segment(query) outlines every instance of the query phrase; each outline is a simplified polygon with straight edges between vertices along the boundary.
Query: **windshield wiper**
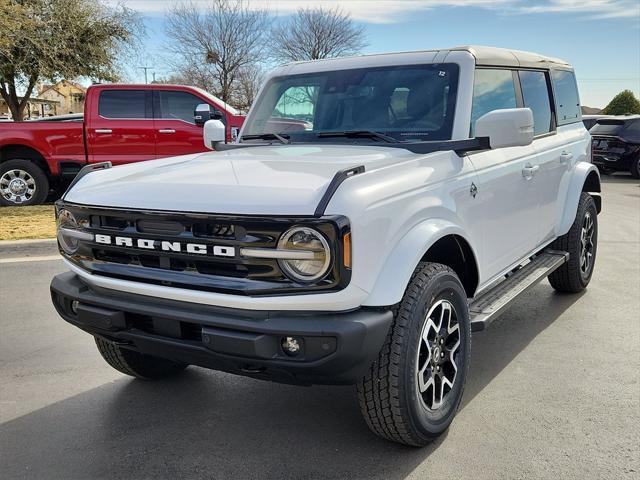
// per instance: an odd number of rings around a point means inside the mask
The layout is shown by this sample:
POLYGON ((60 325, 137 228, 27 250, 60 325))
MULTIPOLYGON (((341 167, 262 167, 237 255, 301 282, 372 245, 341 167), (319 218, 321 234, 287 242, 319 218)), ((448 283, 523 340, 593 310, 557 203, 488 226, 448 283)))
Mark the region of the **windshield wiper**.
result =
POLYGON ((287 144, 291 143, 288 135, 282 135, 275 133, 265 133, 261 134, 243 135, 240 140, 263 139, 274 139, 278 141, 283 144, 287 144))
POLYGON ((321 138, 324 137, 339 137, 356 138, 361 137, 366 138, 370 138, 382 140, 389 143, 398 143, 398 140, 393 137, 378 132, 366 130, 352 130, 350 131, 332 131, 320 132, 316 135, 321 138))

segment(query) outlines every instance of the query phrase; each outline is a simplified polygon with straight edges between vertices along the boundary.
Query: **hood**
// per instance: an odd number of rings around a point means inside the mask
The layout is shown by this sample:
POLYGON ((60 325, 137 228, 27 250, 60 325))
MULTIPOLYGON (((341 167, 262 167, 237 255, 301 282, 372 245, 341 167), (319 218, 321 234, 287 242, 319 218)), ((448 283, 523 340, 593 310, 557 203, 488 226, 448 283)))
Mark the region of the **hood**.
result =
POLYGON ((273 215, 312 215, 336 172, 354 166, 365 165, 365 173, 416 156, 410 152, 400 148, 342 145, 284 145, 242 148, 221 152, 211 152, 130 164, 92 172, 84 177, 65 195, 64 200, 79 204, 98 206, 207 213, 273 215))

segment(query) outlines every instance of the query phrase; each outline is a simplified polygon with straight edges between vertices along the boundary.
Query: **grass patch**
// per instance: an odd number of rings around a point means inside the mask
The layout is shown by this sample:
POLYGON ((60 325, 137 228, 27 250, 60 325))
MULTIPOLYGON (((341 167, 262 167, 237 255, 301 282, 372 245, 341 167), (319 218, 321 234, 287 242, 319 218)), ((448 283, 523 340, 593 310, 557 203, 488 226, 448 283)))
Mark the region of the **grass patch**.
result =
POLYGON ((53 205, 36 205, 38 206, 15 207, 0 207, 0 240, 38 239, 45 238, 54 238, 56 235, 56 228, 53 205))

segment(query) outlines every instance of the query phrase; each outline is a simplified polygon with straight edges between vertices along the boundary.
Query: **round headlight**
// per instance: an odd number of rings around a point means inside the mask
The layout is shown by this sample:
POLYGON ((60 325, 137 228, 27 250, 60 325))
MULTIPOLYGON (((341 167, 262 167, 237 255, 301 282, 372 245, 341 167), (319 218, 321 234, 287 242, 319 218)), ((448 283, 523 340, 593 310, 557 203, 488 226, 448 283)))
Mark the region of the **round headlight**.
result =
POLYGON ((278 243, 278 249, 290 251, 300 250, 303 255, 298 259, 279 259, 278 261, 280 266, 286 275, 293 280, 299 282, 307 283, 316 281, 326 274, 331 264, 331 254, 328 242, 321 233, 311 228, 299 226, 295 226, 284 233, 281 237, 278 243), (307 256, 312 258, 301 258, 307 256))
POLYGON ((58 213, 57 222, 57 227, 58 231, 57 236, 59 244, 65 253, 72 255, 78 250, 79 244, 78 240, 76 237, 65 234, 65 230, 74 230, 78 229, 78 224, 75 218, 71 212, 65 209, 61 209, 58 213))

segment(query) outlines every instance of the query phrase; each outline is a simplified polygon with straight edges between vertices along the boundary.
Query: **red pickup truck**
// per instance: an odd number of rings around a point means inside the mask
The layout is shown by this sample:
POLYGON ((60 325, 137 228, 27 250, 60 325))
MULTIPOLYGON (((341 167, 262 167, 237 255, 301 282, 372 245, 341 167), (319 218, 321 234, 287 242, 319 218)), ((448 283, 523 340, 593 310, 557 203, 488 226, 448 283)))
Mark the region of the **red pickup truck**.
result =
POLYGON ((208 104, 211 111, 227 125, 227 141, 234 139, 245 119, 234 108, 202 90, 194 87, 170 85, 136 85, 107 84, 92 86, 87 90, 84 115, 62 117, 54 119, 23 122, 3 122, 0 126, 0 205, 30 205, 43 203, 51 188, 58 188, 74 177, 84 165, 108 160, 115 164, 120 164, 205 151, 201 127, 205 120, 200 116, 194 118, 194 112, 198 104, 208 104))

